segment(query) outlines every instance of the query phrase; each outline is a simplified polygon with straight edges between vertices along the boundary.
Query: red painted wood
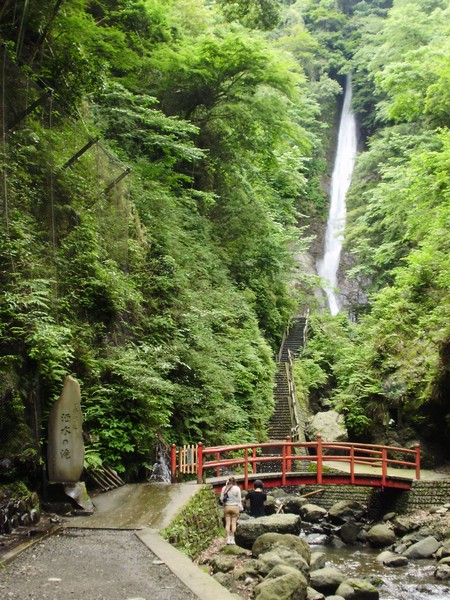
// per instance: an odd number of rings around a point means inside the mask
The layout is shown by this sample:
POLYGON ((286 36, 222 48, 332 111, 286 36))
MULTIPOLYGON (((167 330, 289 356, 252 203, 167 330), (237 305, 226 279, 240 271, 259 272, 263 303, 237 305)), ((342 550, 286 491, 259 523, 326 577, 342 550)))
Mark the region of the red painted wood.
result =
MULTIPOLYGON (((323 442, 319 434, 315 442, 292 442, 288 437, 286 441, 275 441, 258 444, 245 444, 229 446, 205 447, 199 442, 197 453, 197 482, 202 483, 210 470, 215 471, 216 479, 220 479, 221 469, 233 470, 237 479, 242 472, 245 488, 249 487, 249 479, 263 478, 269 488, 278 485, 296 485, 316 483, 326 485, 346 484, 409 489, 412 484, 412 477, 403 474, 401 468, 406 467, 414 472, 416 479, 420 479, 420 448, 417 444, 415 449, 369 444, 334 442, 323 442), (326 470, 326 465, 335 462, 349 464, 349 473, 329 475, 326 470), (279 463, 279 474, 271 474, 263 471, 265 462, 279 463), (315 473, 296 472, 299 463, 316 465, 315 473), (380 471, 370 475, 360 472, 365 466, 375 467, 380 471), (295 454, 295 448, 304 449, 311 454, 295 454), (270 448, 270 455, 258 454, 258 450, 264 451, 270 448), (388 468, 395 468, 395 473, 389 474, 388 468), (403 456, 406 460, 399 460, 398 455, 403 456), (388 458, 391 454, 396 458, 388 458), (233 457, 229 457, 232 451, 233 457)), ((171 457, 172 480, 176 481, 177 459, 177 450, 172 446, 171 457)))

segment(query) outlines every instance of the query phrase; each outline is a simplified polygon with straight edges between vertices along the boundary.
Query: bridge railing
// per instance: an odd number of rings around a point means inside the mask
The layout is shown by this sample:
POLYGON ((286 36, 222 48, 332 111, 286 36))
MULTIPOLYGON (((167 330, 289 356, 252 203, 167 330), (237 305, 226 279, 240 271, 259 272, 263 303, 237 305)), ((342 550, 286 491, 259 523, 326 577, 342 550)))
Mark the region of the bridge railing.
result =
POLYGON ((322 484, 324 473, 329 467, 349 471, 350 483, 355 483, 358 476, 365 473, 373 473, 381 479, 382 486, 389 476, 408 476, 407 469, 413 472, 411 479, 420 479, 420 448, 418 444, 412 449, 390 446, 340 442, 324 442, 319 434, 314 442, 292 442, 289 437, 286 441, 273 441, 257 444, 247 444, 227 446, 205 447, 200 443, 195 447, 189 446, 189 461, 186 461, 186 450, 173 447, 171 457, 172 479, 176 481, 176 472, 196 473, 198 483, 203 483, 207 477, 220 477, 225 472, 239 474, 244 478, 244 488, 248 487, 249 477, 265 474, 272 470, 275 462, 281 475, 282 485, 286 485, 289 474, 298 472, 307 465, 315 475, 315 483, 322 484), (270 465, 271 469, 263 468, 270 465))

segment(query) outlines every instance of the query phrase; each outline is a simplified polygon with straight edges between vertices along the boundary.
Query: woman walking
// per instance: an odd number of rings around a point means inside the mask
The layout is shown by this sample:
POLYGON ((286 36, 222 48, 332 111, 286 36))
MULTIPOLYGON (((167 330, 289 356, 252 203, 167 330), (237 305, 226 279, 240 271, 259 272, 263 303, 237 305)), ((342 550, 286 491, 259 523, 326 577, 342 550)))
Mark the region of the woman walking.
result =
POLYGON ((237 520, 240 512, 240 507, 242 506, 241 489, 237 486, 235 477, 230 477, 222 489, 220 497, 224 507, 225 526, 226 532, 227 544, 235 544, 234 538, 237 524, 237 520))

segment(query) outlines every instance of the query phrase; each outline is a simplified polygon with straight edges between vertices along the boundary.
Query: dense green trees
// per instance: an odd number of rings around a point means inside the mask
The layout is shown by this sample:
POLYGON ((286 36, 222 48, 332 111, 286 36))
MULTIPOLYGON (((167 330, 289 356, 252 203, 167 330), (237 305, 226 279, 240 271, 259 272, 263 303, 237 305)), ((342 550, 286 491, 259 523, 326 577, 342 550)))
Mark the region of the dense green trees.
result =
POLYGON ((443 449, 448 441, 450 426, 448 351, 450 342, 449 315, 450 274, 448 261, 449 189, 448 86, 449 69, 448 2, 434 1, 396 0, 388 14, 373 10, 370 2, 355 5, 353 20, 358 40, 352 60, 355 72, 355 107, 363 117, 364 131, 372 133, 358 159, 352 187, 348 198, 349 216, 345 247, 351 257, 352 269, 349 274, 369 297, 365 305, 352 307, 355 314, 362 311, 367 313, 350 335, 335 332, 336 325, 322 324, 321 335, 314 336, 307 354, 323 369, 311 380, 327 384, 330 397, 346 412, 348 423, 355 433, 370 434, 370 425, 385 424, 391 415, 404 427, 404 443, 422 436, 425 442, 441 442, 443 449), (318 351, 331 342, 329 337, 341 339, 335 359, 325 362, 318 351), (357 419, 363 413, 372 421, 357 419), (366 428, 355 429, 355 420, 366 428))
POLYGON ((201 0, 141 1, 117 0, 31 3, 15 0, 2 5, 0 28, 4 40, 2 173, 3 229, 1 237, 2 293, 0 320, 2 418, 0 426, 4 454, 11 451, 13 439, 8 432, 11 420, 23 423, 29 439, 6 475, 13 477, 22 463, 38 457, 48 411, 60 391, 64 375, 71 373, 81 380, 88 460, 103 459, 131 477, 153 460, 151 454, 158 431, 170 441, 203 441, 214 443, 264 439, 272 407, 273 355, 286 324, 301 298, 293 294, 294 266, 293 253, 303 246, 296 229, 298 198, 317 188, 318 165, 310 166, 309 159, 320 146, 318 109, 300 63, 260 33, 277 25, 279 8, 276 2, 206 5, 201 0), (101 139, 68 165, 75 153, 96 136, 101 139), (19 114, 36 100, 40 101, 26 116, 19 114), (27 67, 19 75, 14 60, 27 67), (53 93, 42 97, 42 86, 53 93))
POLYGON ((431 437, 435 413, 448 414, 449 315, 448 208, 449 139, 448 135, 449 81, 448 2, 438 0, 371 0, 327 0, 287 3, 251 1, 206 3, 201 0, 84 0, 34 3, 7 0, 0 9, 0 32, 5 42, 2 52, 2 196, 0 340, 0 437, 6 441, 2 451, 18 455, 6 474, 12 477, 38 457, 48 411, 60 391, 64 375, 72 372, 81 382, 89 460, 103 459, 133 477, 150 461, 155 438, 160 431, 171 441, 237 442, 264 438, 272 407, 273 355, 286 324, 299 305, 313 304, 309 277, 293 258, 309 246, 309 234, 326 215, 322 185, 342 72, 354 70, 355 104, 366 137, 348 201, 350 213, 346 242, 354 279, 370 297, 367 305, 351 307, 355 314, 368 313, 357 323, 313 315, 308 349, 296 369, 302 396, 325 397, 345 413, 352 435, 359 437, 394 413, 416 427, 424 423, 431 437), (18 449, 10 432, 15 421, 25 441, 18 449), (90 139, 92 144, 74 163, 67 163, 90 139))

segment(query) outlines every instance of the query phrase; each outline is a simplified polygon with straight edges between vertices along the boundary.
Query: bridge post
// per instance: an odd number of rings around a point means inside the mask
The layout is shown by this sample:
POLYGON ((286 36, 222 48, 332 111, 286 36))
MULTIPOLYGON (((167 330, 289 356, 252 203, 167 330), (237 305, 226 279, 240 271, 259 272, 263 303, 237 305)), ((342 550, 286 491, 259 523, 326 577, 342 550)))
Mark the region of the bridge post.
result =
POLYGON ((286 468, 287 472, 291 472, 292 468, 291 451, 291 437, 287 435, 286 440, 287 445, 286 460, 286 468))
POLYGON ((257 470, 257 465, 256 461, 257 455, 256 447, 253 447, 252 452, 252 458, 254 459, 252 463, 252 470, 253 474, 256 474, 257 470))
POLYGON ((354 447, 355 446, 351 445, 350 450, 350 470, 351 484, 355 484, 355 468, 354 451, 354 447))
POLYGON ((171 450, 171 482, 174 483, 176 482, 176 466, 177 454, 176 445, 172 443, 171 450))
POLYGON ((323 471, 322 469, 323 465, 322 464, 323 456, 322 441, 321 434, 317 434, 316 438, 317 446, 317 475, 316 480, 317 484, 322 484, 322 475, 323 471))
POLYGON ((286 453, 287 449, 286 447, 286 443, 283 443, 282 448, 282 466, 281 464, 282 469, 281 478, 282 486, 286 486, 286 453))
POLYGON ((382 488, 384 488, 386 484, 387 472, 387 449, 382 447, 382 488))
POLYGON ((416 455, 415 453, 416 471, 416 480, 420 480, 420 445, 418 444, 415 445, 415 449, 416 455))
POLYGON ((202 442, 199 442, 197 448, 197 483, 202 485, 203 481, 203 446, 202 442))
POLYGON ((245 448, 244 451, 244 461, 245 459, 244 466, 244 487, 247 491, 248 487, 248 448, 245 448))
MULTIPOLYGON (((218 465, 216 468, 216 477, 220 477, 220 468, 218 465)), ((220 452, 216 452, 216 461, 219 462, 220 460, 220 452)))

